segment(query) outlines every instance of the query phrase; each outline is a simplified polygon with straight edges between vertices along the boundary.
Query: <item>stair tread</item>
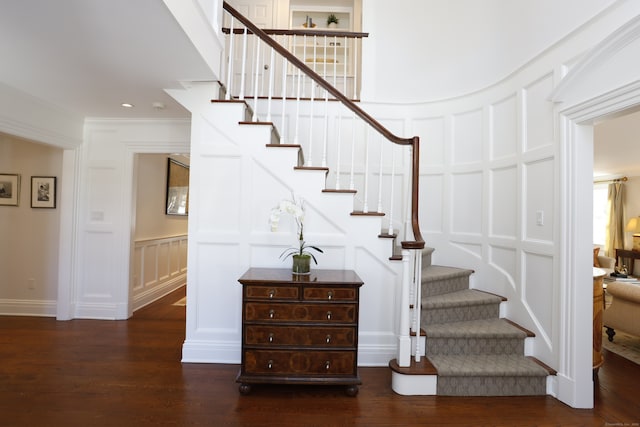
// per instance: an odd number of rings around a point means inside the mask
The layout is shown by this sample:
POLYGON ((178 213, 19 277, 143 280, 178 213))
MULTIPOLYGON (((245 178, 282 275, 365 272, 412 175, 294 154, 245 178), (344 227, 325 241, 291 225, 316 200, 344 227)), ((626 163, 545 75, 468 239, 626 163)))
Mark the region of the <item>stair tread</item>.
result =
POLYGON ((502 319, 482 319, 478 320, 436 324, 424 327, 428 338, 507 338, 511 337, 516 338, 526 338, 527 334, 521 329, 502 319))
POLYGON ((428 357, 436 369, 439 376, 520 376, 545 377, 549 375, 549 372, 530 358, 522 355, 430 355, 428 357))
POLYGON ((423 309, 444 308, 458 306, 467 306, 485 304, 494 304, 502 302, 502 298, 495 295, 471 289, 464 289, 464 290, 437 295, 424 297, 422 300, 423 309))
POLYGON ((422 281, 423 283, 431 281, 448 279, 458 277, 463 277, 468 276, 474 272, 473 270, 454 267, 435 265, 431 265, 423 268, 422 275, 422 281))

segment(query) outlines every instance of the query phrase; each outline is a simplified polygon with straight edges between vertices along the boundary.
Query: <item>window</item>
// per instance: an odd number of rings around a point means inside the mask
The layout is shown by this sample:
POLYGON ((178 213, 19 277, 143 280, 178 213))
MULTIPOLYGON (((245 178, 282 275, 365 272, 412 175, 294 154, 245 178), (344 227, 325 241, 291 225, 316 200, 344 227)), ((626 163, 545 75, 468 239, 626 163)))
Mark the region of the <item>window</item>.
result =
POLYGON ((594 183, 593 200, 593 241, 594 245, 604 246, 609 214, 608 209, 608 183, 594 183))

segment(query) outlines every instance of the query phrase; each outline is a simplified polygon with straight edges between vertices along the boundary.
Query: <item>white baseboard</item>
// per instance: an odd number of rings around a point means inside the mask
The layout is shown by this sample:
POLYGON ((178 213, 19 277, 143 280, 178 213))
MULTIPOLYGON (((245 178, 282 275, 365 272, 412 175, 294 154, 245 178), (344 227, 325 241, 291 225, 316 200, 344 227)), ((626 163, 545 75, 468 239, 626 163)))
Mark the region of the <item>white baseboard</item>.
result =
POLYGON ((21 316, 55 317, 57 309, 57 302, 52 300, 29 300, 7 299, 0 299, 0 314, 4 315, 21 316))
POLYGON ((165 296, 186 284, 186 272, 185 274, 181 274, 167 281, 145 290, 137 294, 133 295, 133 312, 165 296))

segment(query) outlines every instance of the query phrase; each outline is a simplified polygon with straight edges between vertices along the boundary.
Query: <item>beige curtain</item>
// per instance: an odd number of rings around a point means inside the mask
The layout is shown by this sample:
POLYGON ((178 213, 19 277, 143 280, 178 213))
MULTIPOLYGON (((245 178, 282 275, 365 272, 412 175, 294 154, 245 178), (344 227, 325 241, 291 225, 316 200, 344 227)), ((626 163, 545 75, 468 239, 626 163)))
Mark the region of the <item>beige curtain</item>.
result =
POLYGON ((620 183, 611 183, 608 187, 608 207, 609 215, 606 233, 605 244, 605 254, 610 257, 615 257, 615 248, 624 248, 624 210, 623 206, 624 184, 620 183))

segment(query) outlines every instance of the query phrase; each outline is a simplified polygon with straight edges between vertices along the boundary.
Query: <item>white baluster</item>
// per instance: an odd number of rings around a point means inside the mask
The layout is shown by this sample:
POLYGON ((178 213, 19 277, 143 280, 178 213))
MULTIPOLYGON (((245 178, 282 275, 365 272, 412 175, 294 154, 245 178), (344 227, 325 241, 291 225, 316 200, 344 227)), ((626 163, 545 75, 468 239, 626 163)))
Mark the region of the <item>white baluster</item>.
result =
POLYGON ((333 66, 333 86, 337 88, 337 65, 338 61, 337 50, 337 36, 334 36, 333 41, 333 59, 334 57, 333 66))
MULTIPOLYGON (((282 111, 281 134, 281 144, 285 144, 287 139, 286 107, 287 89, 287 72, 288 62, 287 58, 283 56, 282 77, 282 111)), ((285 34, 284 39, 284 44, 288 43, 292 39, 289 39, 285 34)))
POLYGON ((239 96, 240 101, 245 99, 246 74, 247 54, 248 30, 245 26, 243 34, 243 47, 242 56, 241 85, 239 96))
MULTIPOLYGON (((315 91, 316 85, 314 81, 310 78, 311 91, 311 95, 309 109, 310 109, 309 118, 309 144, 308 155, 306 159, 305 166, 312 167, 313 165, 312 154, 313 156, 313 135, 314 107, 315 91)), ((317 48, 317 37, 315 34, 313 37, 313 66, 314 72, 316 68, 317 48)))
POLYGON ((343 89, 342 93, 346 96, 348 96, 347 75, 348 68, 347 55, 347 48, 349 41, 349 40, 345 35, 344 40, 344 47, 343 52, 344 56, 343 61, 343 89))
POLYGON ((365 129, 364 135, 365 151, 365 158, 364 181, 364 196, 363 213, 368 213, 368 207, 369 173, 369 134, 368 129, 365 129))
POLYGON ((255 47, 256 51, 255 68, 255 77, 253 90, 254 92, 254 103, 252 121, 257 123, 258 119, 257 113, 258 107, 258 99, 260 68, 260 41, 259 37, 255 36, 255 47))
MULTIPOLYGON (((321 163, 322 167, 327 167, 327 156, 328 134, 328 97, 329 93, 325 88, 324 93, 324 118, 323 141, 323 147, 322 158, 321 163)), ((324 78, 326 81, 327 61, 327 37, 325 34, 324 39, 324 78)))
MULTIPOLYGON (((303 35, 303 53, 302 62, 306 64, 307 62, 306 58, 307 54, 307 34, 303 35)), ((303 73, 298 75, 302 77, 303 80, 302 83, 302 98, 306 98, 306 88, 305 81, 306 75, 303 73)))
POLYGON ((234 23, 235 21, 233 15, 230 18, 230 30, 229 41, 228 60, 227 83, 227 90, 225 96, 225 100, 230 100, 233 84, 233 74, 234 52, 234 23))
MULTIPOLYGON (((301 71, 298 67, 297 74, 297 80, 296 103, 296 110, 295 125, 294 140, 294 144, 299 144, 299 134, 300 112, 300 107, 301 85, 301 71)), ((306 51, 306 44, 303 48, 303 56, 306 51)), ((294 36, 294 46, 295 44, 295 34, 294 36)), ((304 36, 304 37, 306 41, 306 36, 304 36)))
POLYGON ((339 110, 337 120, 337 152, 336 175, 336 181, 335 186, 336 190, 340 190, 341 188, 340 176, 341 170, 341 147, 342 143, 341 132, 341 122, 342 114, 339 110))
POLYGON ((355 156, 356 134, 356 115, 354 111, 352 114, 352 133, 351 156, 350 175, 349 190, 355 190, 354 176, 355 160, 355 156))
POLYGON ((383 138, 379 137, 378 139, 380 142, 379 168, 378 191, 378 199, 377 212, 379 213, 383 212, 382 203, 382 193, 383 171, 383 150, 384 146, 383 142, 383 138))
POLYGON ((272 46, 271 49, 270 59, 269 72, 268 94, 267 117, 266 121, 271 123, 272 119, 271 114, 272 102, 274 83, 274 67, 275 51, 272 46))
POLYGON ((391 147, 392 154, 392 158, 391 181, 390 202, 389 217, 389 221, 388 234, 392 236, 394 231, 393 227, 394 205, 395 183, 395 154, 396 148, 394 143, 391 147))
POLYGON ((358 94, 357 88, 358 86, 358 60, 357 62, 358 56, 358 42, 361 40, 357 38, 354 38, 353 42, 354 46, 354 59, 353 82, 353 99, 359 99, 358 94))

